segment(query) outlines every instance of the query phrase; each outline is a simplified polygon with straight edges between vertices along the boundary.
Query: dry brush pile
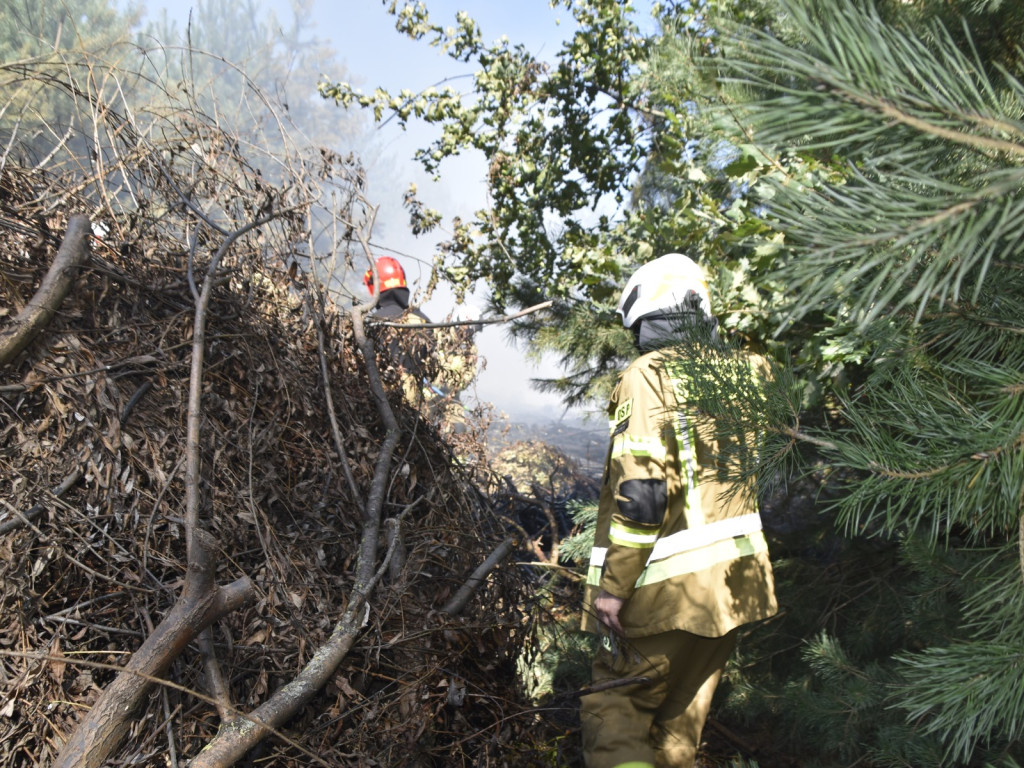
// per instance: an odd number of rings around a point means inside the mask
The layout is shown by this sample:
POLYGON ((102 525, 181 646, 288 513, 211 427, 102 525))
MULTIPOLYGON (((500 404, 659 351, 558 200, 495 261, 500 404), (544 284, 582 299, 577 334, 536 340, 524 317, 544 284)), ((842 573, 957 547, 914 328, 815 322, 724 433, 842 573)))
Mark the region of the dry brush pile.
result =
POLYGON ((81 213, 88 217, 89 258, 70 270, 66 296, 25 348, 0 366, 0 765, 19 766, 231 764, 241 758, 200 757, 204 745, 251 726, 251 717, 305 672, 321 665, 320 651, 348 633, 325 685, 307 691, 282 724, 245 747, 242 759, 261 766, 523 766, 549 764, 562 731, 534 712, 517 691, 515 661, 526 635, 524 572, 508 562, 507 528, 475 485, 458 452, 401 399, 390 370, 368 365, 361 319, 337 309, 319 285, 310 230, 315 183, 339 178, 350 196, 335 217, 356 235, 325 258, 349 264, 368 243, 373 211, 358 194, 358 165, 325 152, 273 183, 195 111, 163 127, 161 143, 107 106, 96 123, 101 146, 74 171, 28 169, 8 158, 0 174, 0 333, 23 318, 81 213), (161 674, 135 673, 148 687, 105 756, 67 755, 65 742, 123 668, 190 591, 198 549, 207 548, 213 592, 230 595, 171 653, 161 674), (381 381, 389 408, 373 396, 381 381))

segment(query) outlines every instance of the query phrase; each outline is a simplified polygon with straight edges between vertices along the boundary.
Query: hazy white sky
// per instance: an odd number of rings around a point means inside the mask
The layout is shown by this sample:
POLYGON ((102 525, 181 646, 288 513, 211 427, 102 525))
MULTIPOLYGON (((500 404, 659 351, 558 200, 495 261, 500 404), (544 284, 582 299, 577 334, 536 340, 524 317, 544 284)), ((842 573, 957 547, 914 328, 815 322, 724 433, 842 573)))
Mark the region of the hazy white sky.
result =
MULTIPOLYGON (((393 90, 407 88, 415 92, 450 78, 472 74, 472 67, 458 64, 425 42, 410 41, 395 30, 394 21, 380 0, 313 0, 312 11, 316 36, 332 44, 345 71, 323 73, 333 80, 345 80, 368 92, 379 86, 393 90)), ((393 188, 376 190, 393 198, 382 203, 394 211, 409 182, 415 182, 424 201, 442 212, 448 222, 454 214, 466 218, 485 203, 484 164, 481 157, 464 157, 441 166, 443 181, 436 185, 411 161, 415 149, 426 144, 432 134, 429 126, 412 126, 405 132, 393 123, 377 129, 378 158, 395 184, 393 188)), ((553 58, 560 47, 562 38, 573 30, 573 21, 564 9, 552 10, 548 0, 425 0, 434 24, 454 25, 456 12, 465 9, 476 21, 486 42, 505 35, 514 42, 522 42, 540 58, 553 58)), ((551 361, 536 368, 506 340, 502 326, 489 326, 476 338, 485 365, 476 384, 477 397, 518 418, 541 421, 561 416, 563 409, 557 398, 536 392, 529 386, 529 378, 557 376, 558 369, 551 361)), ((415 238, 393 225, 384 233, 385 244, 408 256, 401 259, 411 281, 426 285, 434 241, 415 238)), ((166 8, 184 29, 191 4, 186 0, 148 0, 147 9, 166 8)), ((433 319, 442 319, 451 309, 451 297, 445 293, 424 304, 424 311, 433 319)), ((288 0, 262 0, 283 19, 289 18, 288 0)))

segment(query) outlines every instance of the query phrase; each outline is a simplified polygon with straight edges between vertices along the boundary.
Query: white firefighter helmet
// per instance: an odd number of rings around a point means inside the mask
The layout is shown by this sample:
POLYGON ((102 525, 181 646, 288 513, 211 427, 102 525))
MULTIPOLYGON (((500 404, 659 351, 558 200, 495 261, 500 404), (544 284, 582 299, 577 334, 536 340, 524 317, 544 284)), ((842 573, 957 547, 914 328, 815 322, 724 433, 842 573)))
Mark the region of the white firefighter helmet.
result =
POLYGON ((642 319, 680 312, 682 308, 690 307, 692 302, 699 307, 706 319, 712 320, 710 298, 703 272, 699 265, 687 256, 677 253, 669 253, 643 265, 633 273, 626 285, 618 306, 624 328, 631 329, 642 319))

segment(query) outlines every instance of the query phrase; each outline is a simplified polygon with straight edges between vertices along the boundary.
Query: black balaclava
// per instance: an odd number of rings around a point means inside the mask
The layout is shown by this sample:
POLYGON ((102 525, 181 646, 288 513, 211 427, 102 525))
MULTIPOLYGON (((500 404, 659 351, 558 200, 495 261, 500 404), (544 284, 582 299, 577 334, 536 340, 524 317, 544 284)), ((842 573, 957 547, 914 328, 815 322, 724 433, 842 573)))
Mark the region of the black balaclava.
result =
POLYGON ((409 307, 410 292, 408 288, 394 288, 381 292, 375 313, 378 318, 393 318, 401 316, 409 307))
POLYGON ((674 311, 661 312, 645 316, 636 321, 632 327, 635 345, 644 352, 678 344, 681 340, 685 340, 716 344, 719 340, 717 319, 705 316, 700 306, 700 298, 691 290, 682 304, 674 311))

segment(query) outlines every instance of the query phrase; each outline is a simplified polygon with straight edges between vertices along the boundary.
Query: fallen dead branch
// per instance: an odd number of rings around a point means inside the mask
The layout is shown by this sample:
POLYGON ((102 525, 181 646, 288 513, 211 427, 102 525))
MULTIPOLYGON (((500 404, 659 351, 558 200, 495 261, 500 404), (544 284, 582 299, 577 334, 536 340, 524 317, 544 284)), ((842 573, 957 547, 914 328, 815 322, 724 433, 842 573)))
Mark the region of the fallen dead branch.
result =
POLYGON ((485 579, 515 548, 515 543, 513 539, 506 539, 489 555, 487 559, 478 566, 468 580, 442 609, 444 613, 454 616, 462 612, 472 597, 478 590, 485 579))
MULTIPOLYGON (((41 515, 48 508, 43 504, 38 504, 23 513, 19 513, 17 517, 0 524, 0 536, 10 532, 41 515)), ((83 478, 83 471, 81 467, 77 467, 63 479, 59 485, 50 490, 50 495, 58 499, 83 478)))
MULTIPOLYGON (((376 351, 364 328, 365 313, 374 306, 375 300, 354 308, 350 313, 355 341, 361 353, 370 389, 385 431, 362 513, 362 527, 355 569, 355 583, 345 611, 328 640, 313 655, 312 659, 297 676, 244 719, 237 719, 223 728, 192 763, 192 768, 226 768, 240 759, 265 737, 288 721, 328 682, 351 649, 356 639, 365 626, 370 607, 368 601, 387 568, 399 538, 393 538, 384 563, 377 567, 377 555, 386 489, 391 476, 391 464, 400 436, 400 428, 388 400, 376 362, 376 351)), ((339 456, 345 455, 333 408, 333 401, 328 397, 327 404, 339 456)), ((366 254, 372 260, 369 244, 374 218, 374 210, 359 237, 366 254)), ((325 356, 322 345, 319 349, 323 366, 325 356)), ((316 321, 320 328, 326 319, 318 317, 316 321)))
POLYGON ((224 613, 225 600, 234 607, 254 598, 254 587, 246 576, 227 589, 216 589, 212 558, 217 542, 202 527, 199 516, 201 489, 201 442, 202 407, 209 308, 214 288, 220 281, 219 270, 227 253, 242 236, 280 215, 271 203, 261 207, 266 213, 230 231, 209 218, 189 199, 182 202, 196 213, 202 223, 222 236, 222 241, 207 263, 201 288, 196 288, 191 255, 188 264, 188 280, 195 303, 187 416, 185 496, 186 500, 185 533, 188 576, 181 598, 151 638, 157 637, 158 654, 148 640, 133 656, 127 667, 128 671, 107 688, 87 717, 82 720, 59 754, 55 765, 68 768, 101 766, 118 745, 143 695, 149 690, 146 677, 130 674, 137 667, 148 674, 157 674, 167 668, 193 637, 197 636, 211 694, 223 719, 229 717, 233 709, 229 691, 216 656, 210 624, 224 613), (222 610, 207 611, 211 604, 222 610))
MULTIPOLYGON (((506 323, 544 310, 553 306, 554 302, 549 300, 521 310, 516 312, 496 317, 483 318, 472 320, 457 320, 442 322, 426 322, 417 324, 416 329, 431 329, 455 327, 489 325, 506 323)), ((401 328, 408 328, 407 324, 391 321, 374 320, 374 324, 384 327, 401 328)))
MULTIPOLYGON (((195 689, 191 689, 173 682, 135 669, 130 674, 144 678, 154 686, 160 686, 164 694, 169 690, 183 693, 214 706, 218 703, 212 698, 195 689)), ((26 661, 65 665, 69 662, 64 656, 39 653, 16 652, 0 650, 0 657, 13 658, 26 661)), ((331 768, 330 764, 322 760, 315 754, 305 749, 285 733, 278 731, 273 735, 301 753, 313 763, 331 768)), ((87 660, 79 659, 72 662, 78 667, 95 670, 109 670, 119 674, 127 671, 123 668, 108 664, 87 660)), ((244 719, 246 717, 244 713, 236 711, 237 716, 244 719)), ((171 725, 168 721, 165 725, 171 725)))
POLYGON ((152 686, 151 679, 163 675, 171 663, 202 630, 221 617, 252 600, 255 591, 250 580, 244 577, 225 587, 218 587, 214 580, 217 549, 215 539, 204 531, 195 531, 194 536, 194 552, 179 600, 157 628, 131 657, 123 672, 109 685, 100 699, 90 710, 60 751, 52 768, 100 768, 121 741, 129 727, 132 717, 152 686))
POLYGON ((65 237, 50 268, 32 299, 7 328, 0 330, 0 365, 6 365, 28 346, 49 323, 74 284, 78 269, 86 263, 89 257, 88 237, 90 233, 88 216, 76 215, 69 220, 65 237))

